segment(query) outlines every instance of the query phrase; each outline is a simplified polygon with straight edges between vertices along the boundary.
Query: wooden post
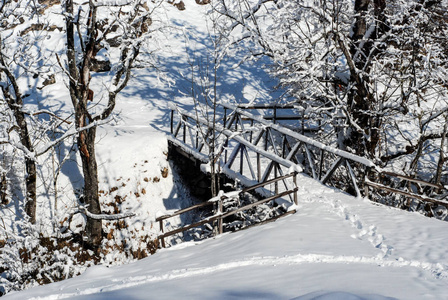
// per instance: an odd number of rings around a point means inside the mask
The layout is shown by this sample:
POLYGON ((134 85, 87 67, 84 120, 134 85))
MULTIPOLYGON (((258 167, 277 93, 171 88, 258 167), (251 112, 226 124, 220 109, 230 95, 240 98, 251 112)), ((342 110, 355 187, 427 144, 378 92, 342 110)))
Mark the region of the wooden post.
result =
POLYGON ((214 225, 215 223, 214 231, 216 236, 217 235, 222 234, 223 228, 223 220, 222 216, 223 208, 223 198, 222 198, 218 200, 217 205, 217 209, 216 213, 217 217, 215 220, 214 225))
POLYGON ((171 114, 170 127, 171 134, 172 134, 174 133, 173 128, 173 124, 174 120, 173 122, 174 116, 174 110, 171 110, 171 114))
POLYGON ((276 124, 277 114, 277 106, 274 106, 274 112, 273 123, 276 124))
POLYGON ((227 151, 228 145, 228 140, 229 140, 227 136, 226 141, 224 145, 225 148, 224 152, 225 150, 225 154, 224 165, 225 165, 227 164, 228 150, 227 151))
POLYGON ((285 158, 286 157, 285 153, 286 155, 286 146, 287 142, 286 135, 284 134, 282 134, 282 158, 285 158))
POLYGON ((321 156, 320 160, 319 173, 319 180, 321 180, 322 176, 323 167, 324 159, 324 152, 325 152, 322 148, 321 150, 321 156))
POLYGON ((266 128, 265 137, 264 150, 267 151, 268 145, 268 136, 270 131, 269 128, 266 128))
POLYGON ((186 117, 184 116, 182 116, 183 124, 183 142, 186 143, 186 126, 185 121, 186 123, 186 117))
MULTIPOLYGON (((297 187, 297 172, 294 172, 293 175, 293 179, 294 189, 298 188, 297 187)), ((297 190, 295 190, 294 193, 294 201, 295 205, 298 205, 297 192, 297 190)))
POLYGON ((199 124, 197 124, 196 137, 195 144, 195 148, 198 149, 199 147, 199 134, 200 130, 199 128, 199 124))
POLYGON ((227 116, 227 109, 228 108, 224 107, 224 114, 223 123, 223 127, 226 128, 227 116))
POLYGON ((364 189, 364 198, 365 196, 368 200, 369 198, 369 190, 368 186, 365 182, 367 181, 365 180, 369 180, 368 178, 369 172, 370 174, 370 169, 369 167, 365 167, 364 177, 362 182, 364 189))
POLYGON ((240 151, 240 174, 243 175, 243 153, 245 146, 241 144, 240 151))
POLYGON ((250 143, 252 143, 253 135, 253 127, 254 121, 255 120, 251 119, 251 123, 250 138, 250 143))
MULTIPOLYGON (((223 232, 223 218, 220 216, 218 220, 218 234, 222 234, 223 232)), ((218 203, 218 213, 221 214, 223 213, 223 199, 221 198, 218 203)))
MULTIPOLYGON (((163 220, 159 220, 159 224, 160 230, 162 233, 164 232, 163 227, 163 220)), ((163 249, 164 248, 166 247, 164 238, 162 236, 161 241, 163 249)))
MULTIPOLYGON (((279 167, 278 163, 275 162, 274 165, 274 178, 277 178, 278 174, 278 167, 279 167)), ((278 181, 275 181, 275 195, 279 194, 278 193, 278 181)))
POLYGON ((235 130, 233 131, 237 132, 238 130, 238 124, 239 114, 236 112, 234 112, 235 116, 235 130))

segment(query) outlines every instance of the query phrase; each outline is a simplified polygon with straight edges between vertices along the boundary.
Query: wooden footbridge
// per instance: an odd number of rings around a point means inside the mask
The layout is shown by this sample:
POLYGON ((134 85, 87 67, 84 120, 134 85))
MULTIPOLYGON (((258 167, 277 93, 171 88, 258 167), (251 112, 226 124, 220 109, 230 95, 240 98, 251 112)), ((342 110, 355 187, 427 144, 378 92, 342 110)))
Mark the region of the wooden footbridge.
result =
MULTIPOLYGON (((177 233, 208 223, 215 223, 215 233, 221 233, 224 218, 234 214, 275 200, 277 205, 283 206, 285 213, 294 213, 294 209, 287 209, 297 203, 297 173, 301 172, 328 186, 332 186, 359 197, 367 197, 373 201, 413 211, 419 211, 428 216, 448 220, 448 192, 445 187, 406 176, 383 171, 369 160, 319 142, 304 135, 305 127, 304 116, 300 116, 302 120, 300 133, 279 124, 279 120, 293 118, 278 115, 277 111, 286 107, 265 105, 239 107, 223 103, 218 108, 222 113, 218 119, 217 113, 207 114, 200 110, 188 111, 173 106, 171 113, 171 135, 168 139, 169 150, 193 161, 207 174, 214 170, 220 176, 232 179, 240 185, 241 189, 237 196, 222 195, 214 200, 158 218, 162 233, 159 237, 164 247, 164 238, 177 233), (212 205, 216 205, 216 214, 197 223, 164 233, 164 220, 202 206, 212 205), (255 192, 264 199, 234 208, 229 211, 223 211, 226 202, 239 197, 249 192, 255 192), (275 112, 270 117, 251 114, 248 109, 271 109, 275 112)), ((276 214, 270 218, 274 220, 280 216, 276 214)))

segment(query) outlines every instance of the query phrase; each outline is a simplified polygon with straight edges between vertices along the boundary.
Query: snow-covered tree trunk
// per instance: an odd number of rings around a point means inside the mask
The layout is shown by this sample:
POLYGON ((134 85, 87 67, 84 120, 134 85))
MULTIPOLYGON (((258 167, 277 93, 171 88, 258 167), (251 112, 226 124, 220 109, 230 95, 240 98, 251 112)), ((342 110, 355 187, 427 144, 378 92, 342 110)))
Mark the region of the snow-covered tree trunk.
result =
MULTIPOLYGON (((139 54, 142 41, 149 36, 150 17, 151 11, 145 1, 118 2, 114 1, 96 2, 92 1, 82 4, 87 6, 86 15, 81 15, 85 12, 81 8, 75 13, 73 0, 67 0, 65 4, 66 16, 66 50, 69 80, 69 90, 75 114, 75 126, 78 131, 77 146, 81 159, 84 178, 84 189, 82 199, 88 210, 86 230, 87 246, 94 248, 99 248, 102 238, 102 218, 88 217, 101 214, 101 208, 98 193, 98 169, 96 159, 95 140, 98 123, 109 118, 114 110, 117 96, 127 85, 130 77, 133 64, 139 54), (100 112, 92 113, 93 108, 90 102, 98 103, 100 99, 96 100, 95 94, 90 88, 92 77, 93 64, 100 49, 118 52, 118 60, 111 72, 111 77, 108 83, 107 104, 100 112), (115 35, 117 30, 121 30, 120 45, 116 49, 107 42, 107 35, 111 33, 115 35), (100 10, 104 10, 101 19, 97 19, 100 10)), ((159 4, 155 3, 154 8, 159 4)))

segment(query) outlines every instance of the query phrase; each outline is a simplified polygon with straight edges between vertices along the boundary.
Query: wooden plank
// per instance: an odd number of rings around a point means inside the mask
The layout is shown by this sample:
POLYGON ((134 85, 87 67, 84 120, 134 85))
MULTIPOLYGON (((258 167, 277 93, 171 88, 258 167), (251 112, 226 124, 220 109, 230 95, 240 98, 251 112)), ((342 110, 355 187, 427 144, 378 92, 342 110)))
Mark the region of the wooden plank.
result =
POLYGON ((283 217, 285 217, 289 215, 295 214, 297 212, 295 209, 285 213, 260 222, 244 227, 236 231, 240 231, 248 229, 254 227, 264 225, 269 223, 274 222, 279 219, 283 217))
POLYGON ((226 166, 230 169, 234 161, 238 154, 239 149, 240 151, 241 144, 239 143, 233 150, 228 160, 227 161, 226 166))
POLYGON ((282 156, 280 157, 285 158, 286 156, 285 157, 286 152, 286 143, 287 143, 286 139, 286 135, 282 134, 282 156))
POLYGON ((174 123, 174 110, 171 110, 170 117, 170 133, 172 134, 174 133, 173 129, 174 131, 173 125, 174 125, 173 121, 174 123))
POLYGON ((442 190, 445 189, 444 186, 428 182, 418 179, 413 178, 408 176, 403 175, 392 172, 389 172, 385 171, 378 174, 384 174, 390 176, 395 177, 408 181, 424 185, 440 189, 442 190))
MULTIPOLYGON (((294 172, 293 179, 294 188, 297 188, 297 174, 298 173, 294 172)), ((294 201, 295 205, 298 205, 297 192, 296 190, 294 193, 294 201)))
POLYGON ((356 177, 352 168, 348 160, 345 160, 346 165, 349 172, 349 176, 351 177, 353 186, 354 186, 358 198, 361 198, 362 196, 357 183, 356 181, 356 177))
POLYGON ((305 144, 305 149, 309 164, 310 164, 311 169, 313 178, 315 179, 319 179, 318 178, 315 168, 314 160, 311 154, 311 152, 308 148, 308 146, 309 145, 305 144))
POLYGON ((182 116, 183 122, 182 121, 183 125, 183 142, 186 143, 186 118, 187 120, 186 116, 184 121, 184 116, 182 116))
POLYGON ((253 104, 247 105, 243 104, 239 104, 235 107, 242 109, 275 109, 273 108, 282 109, 291 109, 296 108, 292 105, 287 105, 269 104, 253 104))
POLYGON ((299 140, 293 147, 289 149, 289 152, 286 158, 287 160, 291 160, 291 162, 293 158, 297 161, 293 162, 297 164, 299 163, 295 156, 300 148, 302 144, 301 140, 300 142, 299 140))
POLYGON ((269 136, 272 146, 274 150, 274 152, 276 156, 281 157, 281 156, 278 151, 276 147, 276 144, 272 134, 272 130, 269 130, 269 136))
POLYGON ((232 124, 235 120, 236 113, 235 115, 234 111, 231 115, 231 116, 230 120, 226 123, 226 127, 223 128, 230 129, 232 125, 232 124))
POLYGON ((263 116, 263 119, 268 120, 274 120, 274 125, 276 120, 301 120, 302 118, 302 117, 298 115, 296 116, 280 116, 273 114, 275 115, 267 115, 263 116))
POLYGON ((182 122, 182 117, 177 124, 173 134, 176 138, 178 134, 181 127, 183 120, 182 122))
POLYGON ((223 124, 224 128, 226 128, 227 118, 227 109, 228 108, 224 107, 224 111, 223 124))
MULTIPOLYGON (((274 178, 277 178, 278 176, 278 171, 279 167, 277 163, 274 163, 274 178)), ((274 186, 275 194, 278 194, 278 181, 275 181, 274 186)))
MULTIPOLYGON (((191 146, 195 148, 196 150, 197 148, 197 146, 195 142, 195 137, 193 133, 192 134, 192 129, 191 127, 193 126, 188 126, 188 134, 189 132, 191 146)), ((196 137, 198 132, 196 130, 196 137)))
POLYGON ((381 184, 375 183, 368 180, 366 180, 364 184, 365 184, 374 188, 399 194, 412 198, 420 200, 424 202, 429 202, 437 204, 448 208, 448 202, 446 202, 431 198, 403 191, 393 188, 388 187, 381 184))
POLYGON ((244 159, 243 161, 244 156, 243 154, 245 146, 243 145, 241 145, 240 150, 240 174, 243 175, 243 165, 244 159))
MULTIPOLYGON (((251 129, 250 131, 250 137, 249 142, 252 143, 253 134, 253 130, 251 129)), ((251 128, 252 128, 253 128, 254 121, 255 120, 251 119, 251 128)))
POLYGON ((213 216, 215 217, 208 218, 192 224, 173 230, 158 236, 158 239, 163 239, 169 236, 186 231, 192 228, 194 228, 202 225, 208 223, 212 222, 218 219, 221 216, 213 216))
MULTIPOLYGON (((219 218, 218 221, 218 234, 222 234, 223 232, 223 218, 219 218)), ((223 211, 223 203, 222 198, 220 201, 219 199, 218 206, 218 214, 221 214, 223 211)))
POLYGON ((294 190, 285 191, 276 195, 260 200, 248 205, 242 207, 232 211, 226 213, 222 215, 222 218, 224 218, 232 215, 237 213, 251 208, 265 203, 290 194, 295 192, 299 189, 295 188, 294 190))
POLYGON ((256 146, 259 142, 263 136, 265 132, 265 131, 266 130, 262 129, 254 140, 254 141, 253 145, 256 146))
POLYGON ((320 164, 319 167, 319 175, 318 180, 321 180, 322 176, 323 168, 324 158, 324 154, 325 152, 322 148, 321 150, 320 164))
POLYGON ((321 182, 324 184, 328 181, 334 172, 340 165, 342 163, 344 159, 343 157, 339 157, 333 164, 329 170, 325 175, 321 182))
POLYGON ((253 169, 251 161, 249 157, 248 152, 246 147, 241 148, 243 149, 244 155, 246 158, 247 164, 248 162, 249 169, 253 180, 257 180, 256 175, 255 177, 255 173, 253 169))
POLYGON ((178 210, 171 214, 161 216, 157 218, 156 217, 156 221, 161 221, 190 211, 195 209, 207 206, 213 205, 213 202, 205 202, 201 203, 191 206, 190 207, 178 210))
POLYGON ((292 174, 288 174, 281 177, 276 178, 263 182, 260 183, 246 188, 241 191, 241 193, 245 193, 256 189, 264 186, 275 182, 281 180, 286 179, 290 177, 293 177, 295 173, 290 173, 292 174))
POLYGON ((262 182, 267 182, 270 174, 271 174, 272 169, 274 165, 274 161, 271 160, 268 165, 267 168, 266 168, 262 178, 262 182))

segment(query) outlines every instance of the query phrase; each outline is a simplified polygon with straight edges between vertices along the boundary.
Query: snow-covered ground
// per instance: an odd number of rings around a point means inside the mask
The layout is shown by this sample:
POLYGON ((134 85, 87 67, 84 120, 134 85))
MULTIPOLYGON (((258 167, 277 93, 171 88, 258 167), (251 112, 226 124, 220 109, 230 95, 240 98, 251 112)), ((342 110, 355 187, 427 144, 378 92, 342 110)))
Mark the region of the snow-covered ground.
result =
MULTIPOLYGON (((297 213, 270 224, 235 233, 227 234, 198 243, 188 242, 158 251, 155 255, 127 265, 109 267, 97 266, 90 268, 79 277, 6 295, 5 299, 273 299, 409 299, 448 299, 448 223, 368 202, 323 186, 307 177, 299 176, 299 204, 297 213)), ((119 207, 124 211, 136 212, 136 216, 130 223, 130 231, 146 231, 152 234, 157 231, 156 224, 152 224, 158 211, 172 211, 188 205, 191 200, 179 184, 166 157, 166 132, 169 128, 169 113, 168 102, 175 101, 186 109, 191 108, 191 102, 183 102, 191 84, 188 80, 189 60, 209 43, 206 23, 203 18, 207 6, 198 6, 192 1, 186 1, 186 12, 168 6, 166 14, 175 24, 187 26, 183 33, 173 30, 170 48, 161 59, 173 85, 160 84, 155 73, 140 69, 120 96, 117 108, 116 122, 102 126, 98 133, 98 155, 103 203, 117 196, 127 200, 119 207), (185 44, 185 34, 189 37, 190 44, 185 44)), ((223 73, 218 87, 222 94, 232 95, 236 101, 268 101, 277 97, 269 92, 275 84, 256 66, 242 66, 236 70, 230 67, 235 63, 229 60, 221 69, 223 73)), ((77 178, 76 168, 67 168, 66 177, 77 178)), ((119 254, 111 251, 105 259, 109 263, 119 254)))
POLYGON ((299 212, 273 223, 235 233, 227 234, 198 243, 185 243, 160 251, 154 255, 140 261, 126 265, 108 268, 101 266, 92 267, 79 277, 57 283, 7 295, 5 299, 178 299, 310 299, 447 299, 448 277, 448 223, 357 199, 326 187, 306 177, 300 177, 299 212))

